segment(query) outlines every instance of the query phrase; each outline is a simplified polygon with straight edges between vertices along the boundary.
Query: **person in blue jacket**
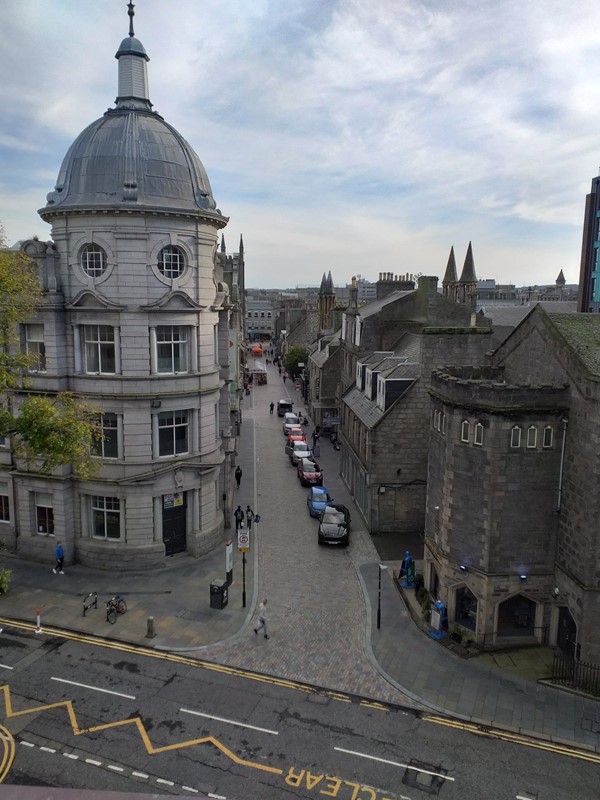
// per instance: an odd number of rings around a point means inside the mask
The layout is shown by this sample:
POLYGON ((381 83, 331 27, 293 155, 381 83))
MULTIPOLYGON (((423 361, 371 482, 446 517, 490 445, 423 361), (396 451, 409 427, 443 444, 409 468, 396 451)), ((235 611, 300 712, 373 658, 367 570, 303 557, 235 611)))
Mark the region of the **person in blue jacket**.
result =
POLYGON ((56 566, 53 570, 54 573, 63 575, 64 573, 63 569, 64 555, 64 549, 60 540, 59 540, 56 545, 54 552, 57 562, 56 566))

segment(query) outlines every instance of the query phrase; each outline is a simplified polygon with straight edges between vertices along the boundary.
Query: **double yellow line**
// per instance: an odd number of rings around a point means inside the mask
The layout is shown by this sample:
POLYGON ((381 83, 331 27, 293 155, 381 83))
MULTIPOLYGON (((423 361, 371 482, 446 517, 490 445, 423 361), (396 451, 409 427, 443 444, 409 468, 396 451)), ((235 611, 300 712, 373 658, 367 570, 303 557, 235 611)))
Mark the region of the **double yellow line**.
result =
POLYGON ((0 783, 2 783, 9 771, 15 756, 15 742, 11 733, 4 726, 0 725, 0 738, 3 748, 2 757, 0 763, 0 783))
POLYGON ((548 742, 523 735, 471 723, 462 722, 445 717, 423 713, 421 719, 428 722, 490 738, 499 739, 532 748, 550 752, 560 755, 593 763, 600 764, 600 754, 552 742, 548 742))

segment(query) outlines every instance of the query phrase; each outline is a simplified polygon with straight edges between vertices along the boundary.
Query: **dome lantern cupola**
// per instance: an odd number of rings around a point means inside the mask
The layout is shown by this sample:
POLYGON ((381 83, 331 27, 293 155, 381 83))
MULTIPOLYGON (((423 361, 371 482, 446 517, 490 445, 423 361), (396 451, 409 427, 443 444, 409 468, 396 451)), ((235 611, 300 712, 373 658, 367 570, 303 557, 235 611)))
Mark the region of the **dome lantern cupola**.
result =
POLYGON ((200 217, 222 229, 228 222, 216 206, 207 174, 197 154, 181 134, 153 110, 149 98, 147 63, 149 59, 141 42, 133 34, 133 2, 128 2, 129 35, 122 41, 116 54, 119 65, 118 94, 115 106, 83 130, 70 147, 61 166, 54 191, 48 193, 46 206, 37 213, 49 223, 55 215, 67 212, 129 211, 187 214, 200 217))
POLYGON ((130 18, 129 35, 121 43, 115 57, 119 62, 117 107, 138 107, 151 109, 149 98, 147 68, 146 64, 149 58, 141 42, 135 37, 133 28, 134 4, 129 1, 128 12, 130 18))

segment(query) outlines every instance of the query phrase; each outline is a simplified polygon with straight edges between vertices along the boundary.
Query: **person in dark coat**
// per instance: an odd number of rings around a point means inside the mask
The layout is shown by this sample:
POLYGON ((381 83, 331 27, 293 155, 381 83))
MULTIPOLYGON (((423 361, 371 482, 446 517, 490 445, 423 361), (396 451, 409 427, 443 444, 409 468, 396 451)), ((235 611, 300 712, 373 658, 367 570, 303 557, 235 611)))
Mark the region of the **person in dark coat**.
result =
POLYGON ((235 474, 234 472, 237 488, 239 488, 241 483, 242 474, 242 470, 240 466, 238 465, 235 470, 235 474))
POLYGON ((234 513, 234 515, 236 526, 236 533, 242 525, 243 527, 244 513, 240 505, 239 504, 234 513))

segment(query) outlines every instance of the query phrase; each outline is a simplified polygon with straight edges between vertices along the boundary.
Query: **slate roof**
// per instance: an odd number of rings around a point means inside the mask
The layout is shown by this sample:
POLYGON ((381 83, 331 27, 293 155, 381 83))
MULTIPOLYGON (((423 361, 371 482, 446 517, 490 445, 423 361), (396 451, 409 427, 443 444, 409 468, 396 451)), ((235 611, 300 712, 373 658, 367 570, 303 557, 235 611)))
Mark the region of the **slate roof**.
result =
POLYGON ((557 312, 561 313, 574 314, 577 310, 577 301, 541 301, 528 305, 507 305, 502 304, 494 305, 483 302, 481 305, 484 311, 485 317, 492 320, 493 327, 517 327, 536 305, 540 305, 547 313, 552 313, 557 312))
POLYGON ((591 375, 600 377, 600 314, 584 313, 571 314, 549 313, 547 315, 551 323, 558 331, 561 336, 579 357, 591 375))
MULTIPOLYGON (((353 412, 363 424, 372 429, 377 426, 383 417, 393 408, 397 401, 401 399, 402 395, 391 404, 385 412, 377 406, 376 400, 370 400, 355 385, 344 395, 343 401, 353 412)), ((388 371, 384 373, 387 378, 416 380, 420 374, 420 365, 415 363, 390 364, 388 371)))
POLYGON ((416 288, 415 290, 397 290, 393 291, 384 297, 365 304, 358 309, 359 316, 364 319, 378 313, 387 305, 403 297, 416 292, 416 288))

